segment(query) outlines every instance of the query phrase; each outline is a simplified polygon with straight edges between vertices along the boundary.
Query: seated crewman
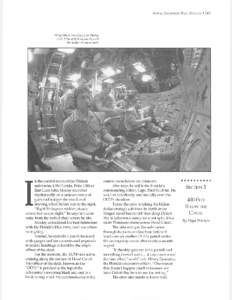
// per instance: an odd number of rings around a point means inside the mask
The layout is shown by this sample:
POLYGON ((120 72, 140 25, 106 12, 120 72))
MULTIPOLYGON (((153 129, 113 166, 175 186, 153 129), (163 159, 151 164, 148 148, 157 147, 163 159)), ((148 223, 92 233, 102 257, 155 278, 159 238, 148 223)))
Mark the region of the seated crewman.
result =
POLYGON ((102 88, 102 92, 98 94, 94 97, 93 104, 94 110, 100 112, 104 112, 105 114, 105 118, 111 118, 111 119, 106 126, 107 126, 107 130, 113 135, 117 135, 122 117, 122 113, 124 112, 124 109, 119 107, 113 96, 110 95, 111 89, 111 84, 104 82, 103 81, 102 88))
POLYGON ((141 104, 140 103, 135 97, 136 96, 129 96, 127 100, 127 108, 124 114, 121 125, 121 134, 126 136, 127 139, 133 142, 135 142, 139 139, 143 139, 147 137, 147 132, 145 128, 146 124, 149 124, 151 121, 151 117, 142 117, 140 113, 141 104))
POLYGON ((141 117, 140 111, 141 107, 141 103, 140 102, 137 98, 132 97, 128 99, 127 108, 124 119, 124 124, 127 130, 130 131, 140 128, 147 123, 151 122, 152 118, 150 116, 143 118, 145 117, 141 117))
POLYGON ((103 82, 102 87, 102 92, 98 94, 94 97, 94 104, 96 108, 96 110, 100 112, 104 112, 107 118, 108 117, 118 115, 120 115, 123 111, 124 110, 118 107, 117 107, 115 99, 110 95, 111 87, 111 86, 109 83, 103 82))
POLYGON ((103 124, 104 114, 97 112, 93 112, 89 110, 89 106, 90 96, 89 90, 85 87, 80 87, 74 92, 75 105, 76 107, 71 116, 67 118, 64 122, 63 127, 63 132, 64 142, 68 150, 71 154, 74 160, 80 168, 89 171, 96 171, 95 164, 96 166, 96 162, 104 162, 104 159, 100 157, 103 151, 104 153, 104 142, 107 144, 112 144, 118 142, 120 138, 111 136, 104 127, 103 124))
POLYGON ((159 137, 163 135, 165 135, 165 133, 160 126, 158 126, 153 122, 153 118, 151 116, 143 117, 141 113, 141 102, 135 97, 137 96, 133 96, 128 99, 128 107, 125 113, 124 118, 124 127, 126 131, 125 135, 130 139, 134 139, 150 137, 150 138, 155 137, 159 137))

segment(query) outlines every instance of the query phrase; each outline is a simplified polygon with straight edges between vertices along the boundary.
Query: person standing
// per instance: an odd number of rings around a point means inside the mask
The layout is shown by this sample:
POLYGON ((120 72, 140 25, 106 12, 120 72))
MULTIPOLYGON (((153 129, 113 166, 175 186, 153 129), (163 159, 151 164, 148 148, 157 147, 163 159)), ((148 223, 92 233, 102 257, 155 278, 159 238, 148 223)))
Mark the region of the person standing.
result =
POLYGON ((87 171, 96 171, 96 168, 94 167, 95 163, 104 163, 105 161, 103 157, 104 155, 105 145, 113 144, 117 142, 119 138, 118 137, 114 137, 108 133, 103 124, 104 117, 104 113, 94 112, 89 110, 90 100, 90 95, 88 90, 84 87, 80 87, 74 92, 75 105, 75 109, 71 115, 71 116, 66 119, 63 124, 63 131, 64 143, 68 151, 73 158, 75 164, 80 167, 87 171))

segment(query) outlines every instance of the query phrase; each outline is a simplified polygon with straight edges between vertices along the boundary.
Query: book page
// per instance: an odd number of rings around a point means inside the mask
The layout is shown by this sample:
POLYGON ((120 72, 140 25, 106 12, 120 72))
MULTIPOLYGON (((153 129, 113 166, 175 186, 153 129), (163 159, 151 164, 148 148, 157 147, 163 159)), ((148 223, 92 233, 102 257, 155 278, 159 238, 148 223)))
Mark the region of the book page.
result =
POLYGON ((78 299, 82 300, 103 299, 151 300, 188 299, 230 299, 230 180, 231 162, 230 158, 231 136, 231 6, 229 0, 220 3, 209 1, 184 1, 108 2, 104 0, 84 2, 70 0, 60 2, 7 0, 3 4, 2 62, 1 183, 1 299, 78 299))

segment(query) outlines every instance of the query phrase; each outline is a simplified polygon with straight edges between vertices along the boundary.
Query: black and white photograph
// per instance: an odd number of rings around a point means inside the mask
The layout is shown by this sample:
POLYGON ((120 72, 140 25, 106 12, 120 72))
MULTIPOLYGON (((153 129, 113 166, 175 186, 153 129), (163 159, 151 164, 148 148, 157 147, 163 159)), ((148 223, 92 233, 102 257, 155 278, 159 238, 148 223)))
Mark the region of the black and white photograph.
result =
POLYGON ((43 48, 27 48, 28 69, 27 85, 28 93, 27 109, 28 115, 28 129, 26 141, 28 142, 28 172, 211 172, 211 48, 43 48))

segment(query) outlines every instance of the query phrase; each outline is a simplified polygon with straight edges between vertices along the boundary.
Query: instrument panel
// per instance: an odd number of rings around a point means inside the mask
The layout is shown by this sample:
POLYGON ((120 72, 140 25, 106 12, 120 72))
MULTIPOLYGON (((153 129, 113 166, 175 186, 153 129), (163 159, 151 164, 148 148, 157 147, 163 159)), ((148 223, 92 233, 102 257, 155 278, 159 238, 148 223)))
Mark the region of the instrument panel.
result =
POLYGON ((112 161, 112 165, 122 171, 155 171, 159 172, 168 171, 178 171, 180 162, 180 148, 178 139, 174 136, 164 136, 155 138, 147 139, 140 141, 136 144, 126 149, 121 150, 114 154, 112 161))

